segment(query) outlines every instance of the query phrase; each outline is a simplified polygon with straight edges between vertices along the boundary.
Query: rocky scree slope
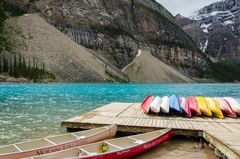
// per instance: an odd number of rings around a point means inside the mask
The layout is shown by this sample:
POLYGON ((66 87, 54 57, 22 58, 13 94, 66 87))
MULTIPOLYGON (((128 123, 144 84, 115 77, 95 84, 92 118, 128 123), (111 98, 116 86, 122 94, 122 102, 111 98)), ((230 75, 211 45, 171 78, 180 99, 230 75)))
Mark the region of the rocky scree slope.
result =
POLYGON ((185 76, 169 66, 150 54, 149 52, 141 51, 131 63, 124 68, 123 67, 123 72, 124 72, 129 75, 130 80, 132 80, 136 82, 155 82, 153 83, 161 82, 165 82, 172 83, 170 82, 181 83, 193 83, 194 81, 185 76))
POLYGON ((120 69, 121 69, 133 61, 137 54, 138 49, 150 51, 152 55, 182 72, 191 76, 202 76, 204 75, 202 70, 207 69, 207 59, 197 48, 191 38, 176 24, 173 16, 164 8, 154 0, 123 0, 119 1, 113 0, 70 0, 66 1, 62 0, 43 0, 39 1, 31 0, 8 0, 13 4, 20 6, 29 12, 39 12, 48 22, 52 24, 74 41, 92 50, 97 52, 97 56, 105 59, 113 65, 120 69))
MULTIPOLYGON (((55 77, 57 82, 105 82, 109 80, 112 81, 112 77, 109 77, 109 73, 106 71, 113 72, 110 67, 106 68, 107 65, 93 56, 87 49, 82 46, 77 44, 54 27, 48 23, 41 17, 36 14, 29 14, 15 18, 8 19, 7 23, 14 25, 16 24, 22 31, 26 38, 27 45, 23 48, 19 48, 18 51, 27 59, 33 58, 37 61, 44 62, 45 66, 45 69, 52 73, 55 77)), ((118 77, 121 78, 121 75, 118 77)))
POLYGON ((199 10, 198 15, 190 18, 186 18, 180 15, 175 16, 178 23, 194 40, 198 44, 202 51, 206 52, 209 55, 219 60, 227 60, 236 62, 240 62, 240 0, 224 0, 226 1, 217 2, 203 8, 199 10))

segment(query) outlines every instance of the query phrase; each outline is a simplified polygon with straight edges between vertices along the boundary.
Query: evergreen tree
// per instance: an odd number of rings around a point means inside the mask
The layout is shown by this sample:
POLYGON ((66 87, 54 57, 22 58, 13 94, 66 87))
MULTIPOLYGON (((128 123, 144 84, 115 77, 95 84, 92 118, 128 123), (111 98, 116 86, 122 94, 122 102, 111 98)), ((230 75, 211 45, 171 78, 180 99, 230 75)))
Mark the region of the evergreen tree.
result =
POLYGON ((18 59, 18 71, 20 75, 22 71, 22 59, 21 54, 19 54, 18 59))
POLYGON ((28 63, 27 72, 27 76, 29 79, 33 79, 31 77, 31 62, 29 58, 28 63))
POLYGON ((9 62, 9 75, 15 77, 14 75, 14 71, 11 57, 10 55, 9 62))
POLYGON ((4 54, 3 61, 3 72, 6 72, 7 73, 9 69, 8 62, 8 61, 5 55, 4 54))
POLYGON ((23 59, 22 66, 21 75, 24 77, 28 76, 27 75, 27 67, 26 62, 24 56, 23 59))
POLYGON ((18 77, 18 73, 17 60, 16 54, 14 54, 14 58, 13 67, 13 76, 17 78, 18 77))
POLYGON ((1 74, 3 70, 2 69, 2 60, 0 55, 0 72, 1 74))

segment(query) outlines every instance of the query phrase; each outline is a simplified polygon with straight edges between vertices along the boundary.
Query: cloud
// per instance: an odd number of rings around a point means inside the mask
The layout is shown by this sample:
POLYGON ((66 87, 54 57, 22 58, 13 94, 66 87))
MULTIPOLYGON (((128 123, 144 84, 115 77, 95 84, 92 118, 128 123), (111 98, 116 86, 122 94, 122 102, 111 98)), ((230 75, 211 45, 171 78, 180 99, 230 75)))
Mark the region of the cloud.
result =
POLYGON ((179 13, 187 17, 188 17, 192 15, 198 11, 200 9, 205 6, 217 1, 221 1, 219 0, 157 0, 157 2, 158 2, 164 6, 167 9, 174 15, 178 14, 179 13))

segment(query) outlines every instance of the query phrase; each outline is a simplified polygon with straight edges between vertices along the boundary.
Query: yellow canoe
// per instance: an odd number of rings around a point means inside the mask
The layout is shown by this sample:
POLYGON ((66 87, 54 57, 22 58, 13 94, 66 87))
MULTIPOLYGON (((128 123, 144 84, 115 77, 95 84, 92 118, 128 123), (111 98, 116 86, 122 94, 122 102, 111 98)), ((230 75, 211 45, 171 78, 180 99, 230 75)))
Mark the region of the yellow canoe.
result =
POLYGON ((208 106, 212 113, 215 117, 223 119, 224 117, 219 104, 215 99, 208 97, 205 98, 205 99, 208 106))
POLYGON ((200 109, 202 113, 203 114, 207 116, 212 116, 212 113, 208 106, 207 102, 206 101, 203 97, 197 96, 199 97, 196 97, 197 102, 200 109))

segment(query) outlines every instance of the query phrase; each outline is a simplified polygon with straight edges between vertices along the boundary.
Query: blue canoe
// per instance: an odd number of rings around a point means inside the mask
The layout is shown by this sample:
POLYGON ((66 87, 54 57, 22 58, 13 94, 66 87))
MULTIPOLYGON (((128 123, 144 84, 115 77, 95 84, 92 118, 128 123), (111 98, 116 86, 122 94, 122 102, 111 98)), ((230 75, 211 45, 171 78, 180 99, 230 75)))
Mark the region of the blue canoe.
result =
POLYGON ((169 104, 170 108, 170 112, 176 114, 181 114, 182 113, 182 109, 180 104, 180 100, 178 96, 174 95, 173 94, 170 98, 170 106, 169 104))

